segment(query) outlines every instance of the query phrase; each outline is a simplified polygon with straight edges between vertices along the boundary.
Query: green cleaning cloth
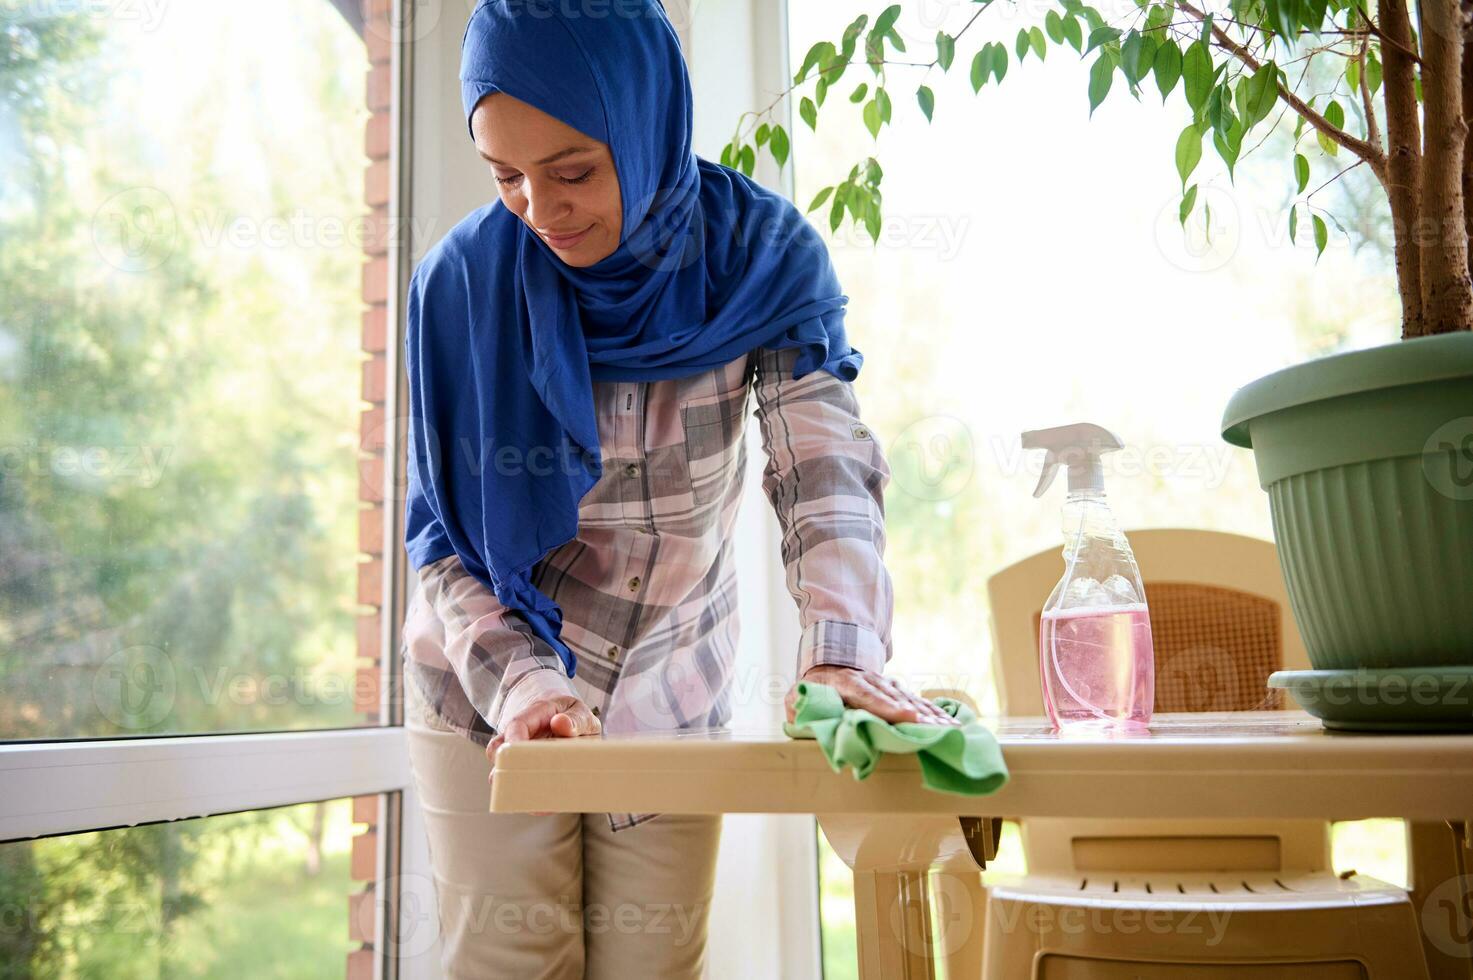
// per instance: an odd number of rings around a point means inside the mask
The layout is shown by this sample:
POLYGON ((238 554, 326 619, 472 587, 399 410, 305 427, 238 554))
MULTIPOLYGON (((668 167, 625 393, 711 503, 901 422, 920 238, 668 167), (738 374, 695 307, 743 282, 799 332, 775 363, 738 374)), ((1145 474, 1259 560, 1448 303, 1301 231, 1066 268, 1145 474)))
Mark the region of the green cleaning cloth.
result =
POLYGON ((926 722, 887 722, 866 709, 845 707, 837 690, 823 683, 799 681, 794 722, 784 722, 783 731, 791 738, 815 738, 835 773, 851 764, 856 781, 868 777, 883 752, 917 754, 925 788, 960 795, 977 796, 995 792, 1007 782, 1008 772, 995 736, 977 720, 976 714, 966 703, 941 695, 932 702, 962 723, 959 727, 926 722))

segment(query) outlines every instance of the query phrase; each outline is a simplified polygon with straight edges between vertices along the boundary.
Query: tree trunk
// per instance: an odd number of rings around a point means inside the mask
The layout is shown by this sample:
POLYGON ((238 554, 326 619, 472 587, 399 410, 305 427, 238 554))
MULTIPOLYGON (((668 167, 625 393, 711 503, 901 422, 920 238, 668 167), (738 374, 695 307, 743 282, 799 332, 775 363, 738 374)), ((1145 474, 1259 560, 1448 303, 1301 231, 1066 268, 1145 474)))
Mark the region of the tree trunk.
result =
POLYGON ((1381 0, 1379 5, 1380 29, 1389 43, 1381 44, 1386 111, 1388 195, 1393 225, 1398 286, 1403 308, 1403 338, 1423 333, 1421 265, 1418 213, 1421 196, 1421 142, 1418 109, 1413 84, 1413 61, 1404 52, 1412 45, 1406 0, 1381 0))
MULTIPOLYGON (((1462 62, 1461 72, 1463 116, 1465 124, 1473 128, 1473 0, 1461 0, 1463 17, 1462 62)), ((1465 233, 1473 230, 1473 154, 1468 151, 1465 143, 1462 180, 1465 233)), ((1469 247, 1470 273, 1473 273, 1473 245, 1469 247)))
MULTIPOLYGON (((1473 283, 1469 270, 1469 253, 1463 196, 1464 143, 1468 128, 1462 113, 1462 55, 1463 37, 1459 0, 1423 0, 1421 4, 1422 88, 1424 121, 1423 172, 1418 224, 1421 258, 1422 302, 1421 333, 1440 333, 1467 328, 1473 321, 1473 283)), ((1418 335, 1404 329, 1404 336, 1418 335)))

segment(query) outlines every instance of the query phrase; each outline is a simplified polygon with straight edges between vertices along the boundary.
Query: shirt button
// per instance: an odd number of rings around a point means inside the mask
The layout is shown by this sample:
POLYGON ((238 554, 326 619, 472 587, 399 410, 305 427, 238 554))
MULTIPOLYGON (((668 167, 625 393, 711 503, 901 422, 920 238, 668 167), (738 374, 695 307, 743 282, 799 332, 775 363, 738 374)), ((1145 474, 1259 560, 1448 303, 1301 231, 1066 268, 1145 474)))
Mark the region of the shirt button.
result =
POLYGON ((628 463, 625 468, 625 475, 632 478, 638 475, 638 466, 634 463, 628 463))
POLYGON ((629 580, 628 586, 631 591, 637 590, 640 584, 640 578, 637 575, 629 580))
POLYGON ((598 706, 592 706, 592 714, 597 718, 600 714, 600 710, 598 706))

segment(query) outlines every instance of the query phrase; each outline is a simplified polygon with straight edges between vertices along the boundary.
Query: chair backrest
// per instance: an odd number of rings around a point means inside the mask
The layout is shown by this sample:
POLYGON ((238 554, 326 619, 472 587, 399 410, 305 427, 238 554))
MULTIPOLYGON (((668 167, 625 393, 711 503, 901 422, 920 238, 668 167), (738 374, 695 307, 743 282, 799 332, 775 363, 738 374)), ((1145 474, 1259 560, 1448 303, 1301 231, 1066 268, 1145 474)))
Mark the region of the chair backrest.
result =
MULTIPOLYGON (((1127 532, 1146 589, 1156 658, 1156 711, 1217 711, 1284 707, 1280 694, 1265 687, 1268 674, 1280 669, 1308 669, 1308 658, 1290 609, 1275 545, 1270 541, 1229 533, 1191 529, 1140 529, 1127 532)), ((1032 555, 996 573, 988 580, 995 674, 1000 683, 999 700, 1005 715, 1043 714, 1038 665, 1038 626, 1043 604, 1064 571, 1060 548, 1032 555)))
MULTIPOLYGON (((1308 658, 1290 610, 1275 545, 1270 541, 1228 533, 1190 529, 1140 529, 1126 532, 1141 572, 1150 613, 1156 662, 1156 712, 1246 710, 1284 707, 1278 692, 1266 688, 1267 675, 1275 670, 1308 668, 1308 658)), ((1328 823, 1320 821, 1227 822, 1201 823, 1067 819, 1024 820, 1022 836, 1029 871, 1055 873, 1080 871, 1106 864, 1121 870, 1322 870, 1329 865, 1328 823)), ((995 674, 1000 683, 999 700, 1005 715, 1043 715, 1038 662, 1038 628, 1043 604, 1064 571, 1060 549, 1049 549, 1011 565, 989 578, 995 674)))

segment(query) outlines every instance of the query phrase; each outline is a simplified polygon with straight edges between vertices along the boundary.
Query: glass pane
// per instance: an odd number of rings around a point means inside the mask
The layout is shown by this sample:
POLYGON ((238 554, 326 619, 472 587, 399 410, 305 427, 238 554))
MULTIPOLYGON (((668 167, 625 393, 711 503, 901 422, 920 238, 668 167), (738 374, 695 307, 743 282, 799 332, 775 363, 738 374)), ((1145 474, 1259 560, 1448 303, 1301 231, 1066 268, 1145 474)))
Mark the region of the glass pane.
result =
POLYGON ((153 980, 157 978, 319 978, 344 975, 355 938, 350 933, 349 898, 357 889, 352 880, 353 816, 349 799, 0 845, 0 978, 96 977, 111 980, 153 980))
MULTIPOLYGON (((1174 147, 1191 114, 1178 88, 1164 105, 1149 78, 1139 103, 1117 87, 1091 116, 1088 102, 1090 59, 1051 45, 1046 60, 1015 55, 1020 29, 1040 28, 1052 5, 991 7, 906 0, 893 27, 908 50, 886 45, 882 74, 865 64, 863 34, 854 59, 819 110, 817 128, 793 122, 794 197, 801 209, 872 156, 881 164, 882 215, 877 243, 849 214, 831 231, 832 197, 809 216, 827 237, 848 301, 849 336, 867 358, 858 383, 867 421, 886 448, 894 476, 886 492, 887 562, 895 582, 894 658, 886 671, 911 687, 961 687, 986 710, 997 708, 986 586, 988 576, 1038 551, 1061 548, 1059 480, 1043 500, 1032 496, 1042 461, 1019 450, 1023 430, 1088 420, 1118 432, 1128 449, 1106 457, 1106 488, 1124 527, 1195 527, 1272 538, 1268 499, 1258 484, 1251 454, 1223 442, 1218 422, 1234 388, 1317 353, 1395 341, 1401 323, 1383 198, 1366 168, 1344 169, 1306 137, 1299 145, 1314 167, 1313 202, 1367 245, 1353 251, 1338 230, 1318 261, 1312 235, 1288 236, 1290 117, 1261 147, 1245 148, 1232 180, 1210 145, 1191 179, 1198 187, 1195 210, 1183 228, 1174 147), (1007 76, 973 92, 969 68, 984 43, 1006 52, 1007 76), (862 120, 879 84, 892 102, 891 121, 873 138, 862 120), (951 70, 931 67, 938 30, 957 37, 951 70), (915 95, 923 83, 934 91, 933 121, 927 122, 915 95)), ((790 62, 795 71, 817 41, 841 46, 844 28, 863 12, 873 22, 884 3, 789 3, 790 62)), ((1362 869, 1394 867, 1397 829, 1380 824, 1336 833, 1336 860, 1362 869)), ((840 887, 825 880, 825 949, 848 944, 840 887)), ((815 97, 816 70, 792 95, 815 97)), ((1104 12, 1125 27, 1135 7, 1104 12)), ((1306 92, 1326 88, 1311 76, 1306 92)))
POLYGON ((377 720, 376 672, 357 677, 359 651, 377 657, 378 544, 379 457, 368 455, 383 397, 383 246, 376 233, 387 179, 387 45, 371 60, 364 32, 327 0, 267 0, 249 5, 209 2, 169 5, 9 4, 0 9, 0 444, 0 740, 347 726, 377 720))

